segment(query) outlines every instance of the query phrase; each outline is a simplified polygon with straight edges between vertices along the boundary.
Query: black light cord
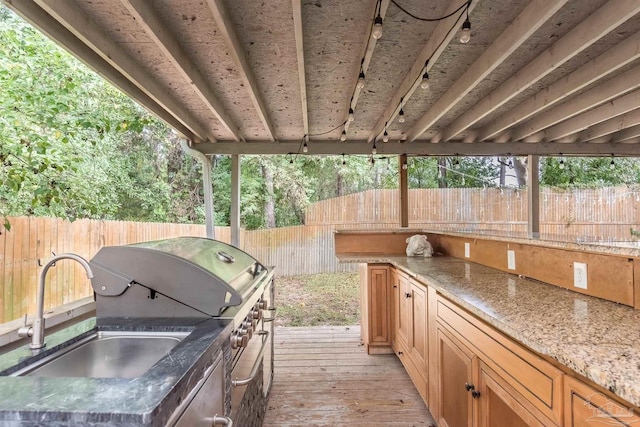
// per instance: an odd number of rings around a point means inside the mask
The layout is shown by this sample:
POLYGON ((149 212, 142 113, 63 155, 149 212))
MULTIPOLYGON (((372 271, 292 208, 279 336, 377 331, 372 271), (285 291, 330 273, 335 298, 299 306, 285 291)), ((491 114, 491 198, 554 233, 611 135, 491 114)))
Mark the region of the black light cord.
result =
POLYGON ((416 15, 412 13, 404 8, 395 0, 389 0, 403 12, 413 18, 420 21, 429 22, 435 22, 443 20, 448 18, 454 15, 461 10, 466 7, 468 11, 471 1, 468 1, 463 4, 454 11, 447 15, 441 17, 435 18, 423 18, 416 15))

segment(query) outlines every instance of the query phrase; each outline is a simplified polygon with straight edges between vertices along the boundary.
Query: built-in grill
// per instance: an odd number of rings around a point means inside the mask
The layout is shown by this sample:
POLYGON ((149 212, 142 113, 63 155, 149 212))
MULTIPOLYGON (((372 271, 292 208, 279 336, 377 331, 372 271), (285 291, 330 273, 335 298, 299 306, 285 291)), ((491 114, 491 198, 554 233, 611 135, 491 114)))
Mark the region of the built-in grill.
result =
POLYGON ((244 397, 248 393, 258 394, 265 404, 273 373, 273 314, 273 272, 248 254, 228 244, 211 239, 192 237, 182 237, 122 246, 102 247, 90 262, 94 275, 92 286, 95 292, 97 318, 176 318, 213 317, 233 321, 234 330, 230 338, 230 345, 232 349, 231 368, 232 394, 231 398, 232 416, 237 423, 247 417, 246 401, 255 402, 257 396, 244 397))

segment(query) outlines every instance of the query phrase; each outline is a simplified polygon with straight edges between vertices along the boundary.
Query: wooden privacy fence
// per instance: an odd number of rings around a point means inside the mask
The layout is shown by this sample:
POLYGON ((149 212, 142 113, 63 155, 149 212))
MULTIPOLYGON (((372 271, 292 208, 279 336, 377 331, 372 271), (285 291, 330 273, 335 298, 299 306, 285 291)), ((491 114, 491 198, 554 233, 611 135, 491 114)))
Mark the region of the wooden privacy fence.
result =
MULTIPOLYGON (((38 260, 50 258, 51 253, 75 252, 90 260, 101 246, 125 244, 181 236, 205 236, 205 225, 146 223, 90 220, 67 221, 51 218, 18 217, 9 219, 12 225, 11 231, 3 230, 0 236, 0 275, 3 279, 0 291, 0 324, 35 312, 36 286, 39 271, 38 260)), ((241 247, 266 265, 277 266, 276 275, 282 276, 350 271, 356 271, 356 265, 338 263, 335 257, 333 234, 335 229, 374 228, 398 228, 398 203, 397 190, 372 190, 316 203, 308 208, 306 216, 307 225, 264 230, 240 231, 241 247)), ((637 239, 630 231, 640 230, 640 189, 617 187, 566 191, 543 189, 541 196, 541 231, 544 236, 572 241, 628 242, 637 239)), ((409 191, 409 227, 447 230, 492 231, 519 233, 526 231, 527 206, 526 193, 519 189, 422 189, 409 191)), ((45 308, 51 308, 91 295, 92 291, 81 267, 70 261, 62 261, 49 271, 45 295, 45 308)), ((216 239, 230 242, 229 227, 215 227, 216 239)))

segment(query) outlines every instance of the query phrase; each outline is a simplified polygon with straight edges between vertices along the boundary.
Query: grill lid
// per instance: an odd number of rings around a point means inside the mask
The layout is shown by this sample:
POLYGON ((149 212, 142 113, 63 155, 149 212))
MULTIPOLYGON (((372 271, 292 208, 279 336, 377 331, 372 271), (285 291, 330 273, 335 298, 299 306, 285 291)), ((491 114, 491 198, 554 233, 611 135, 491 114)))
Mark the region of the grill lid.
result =
POLYGON ((248 254, 234 247, 222 242, 210 239, 194 237, 182 237, 141 243, 123 246, 102 247, 90 262, 94 273, 91 286, 100 297, 114 297, 122 295, 133 286, 141 286, 149 289, 151 300, 156 293, 210 316, 218 316, 227 307, 241 304, 244 298, 251 293, 255 284, 266 271, 265 267, 248 254))

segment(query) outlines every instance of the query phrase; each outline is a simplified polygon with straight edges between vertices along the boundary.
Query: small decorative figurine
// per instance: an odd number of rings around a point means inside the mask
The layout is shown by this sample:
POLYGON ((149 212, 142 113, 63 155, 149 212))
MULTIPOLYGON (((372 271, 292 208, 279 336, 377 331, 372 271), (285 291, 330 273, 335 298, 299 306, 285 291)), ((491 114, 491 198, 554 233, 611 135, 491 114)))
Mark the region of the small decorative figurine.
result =
POLYGON ((406 239, 406 243, 408 243, 406 250, 406 256, 416 256, 431 257, 433 253, 433 248, 425 235, 414 235, 406 239))

